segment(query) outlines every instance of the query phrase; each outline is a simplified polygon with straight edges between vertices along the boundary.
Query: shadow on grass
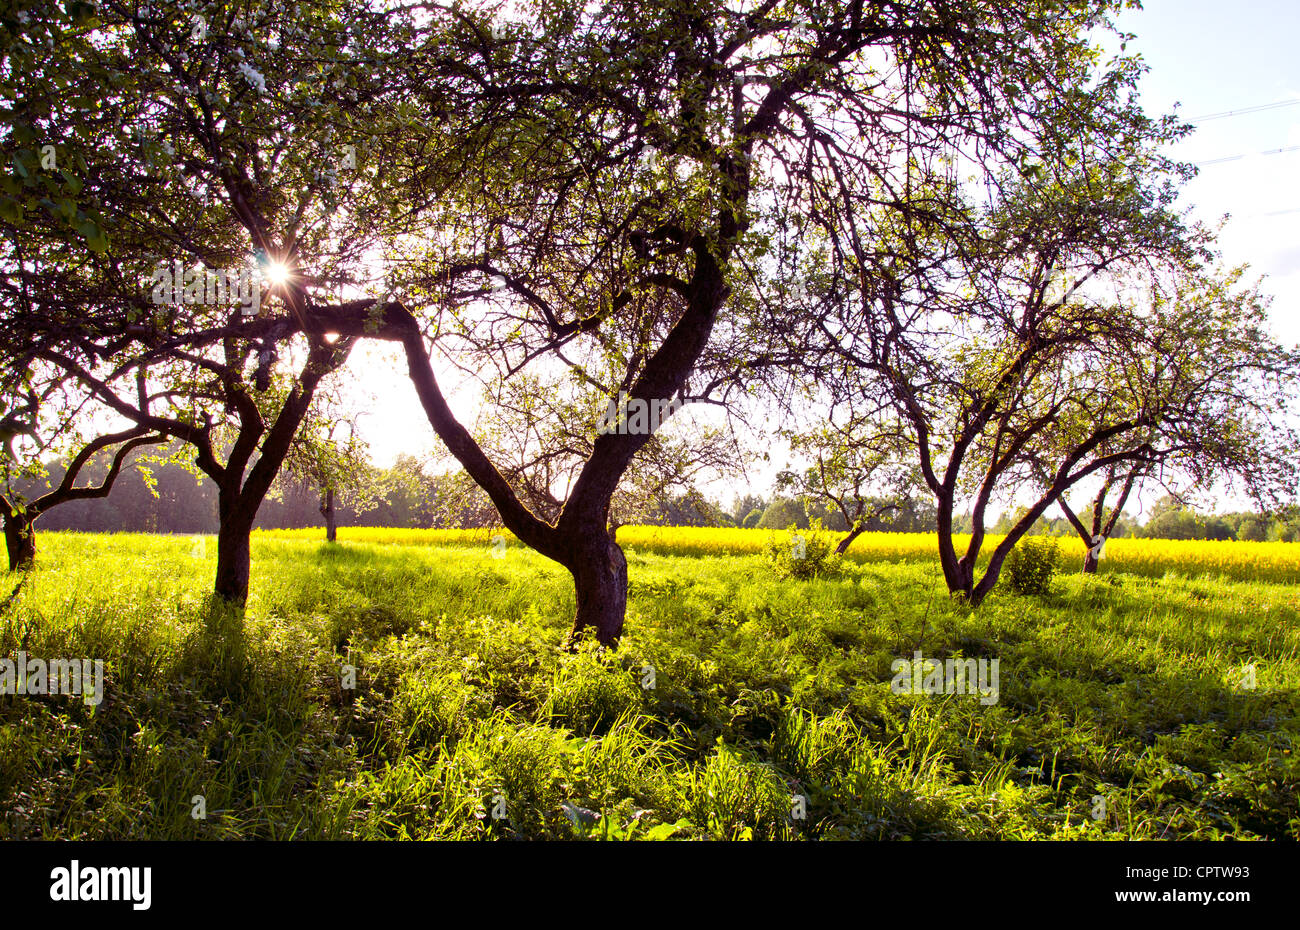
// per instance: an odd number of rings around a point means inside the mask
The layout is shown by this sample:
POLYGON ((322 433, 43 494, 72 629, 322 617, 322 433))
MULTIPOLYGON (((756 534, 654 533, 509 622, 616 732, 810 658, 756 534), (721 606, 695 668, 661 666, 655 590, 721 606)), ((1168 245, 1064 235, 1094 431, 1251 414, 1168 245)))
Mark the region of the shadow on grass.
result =
POLYGON ((210 595, 204 603, 201 615, 201 628, 185 642, 178 664, 178 671, 203 683, 214 695, 238 701, 249 689, 254 671, 249 655, 247 632, 245 628, 246 610, 244 605, 232 603, 216 595, 210 595))

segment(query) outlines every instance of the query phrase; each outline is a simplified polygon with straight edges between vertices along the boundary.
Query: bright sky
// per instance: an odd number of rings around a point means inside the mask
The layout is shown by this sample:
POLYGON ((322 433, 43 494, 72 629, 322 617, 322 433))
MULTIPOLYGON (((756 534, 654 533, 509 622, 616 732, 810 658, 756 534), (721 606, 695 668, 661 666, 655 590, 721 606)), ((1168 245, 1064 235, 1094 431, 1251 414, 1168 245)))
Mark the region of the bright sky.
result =
MULTIPOLYGON (((349 382, 347 386, 351 400, 362 413, 357 422, 357 434, 369 444, 372 461, 380 467, 389 467, 401 453, 423 458, 430 455, 446 456, 444 447, 433 432, 407 373, 405 356, 400 347, 362 339, 353 351, 343 376, 349 382)), ((467 384, 457 391, 458 378, 435 364, 439 384, 460 421, 471 429, 478 398, 476 386, 467 384)))
POLYGON ((1265 292, 1275 295, 1271 313, 1277 335, 1290 345, 1300 342, 1300 55, 1300 6, 1292 0, 1148 0, 1142 10, 1129 11, 1118 21, 1121 28, 1138 36, 1128 51, 1138 51, 1151 68, 1141 83, 1143 104, 1151 114, 1170 112, 1177 103, 1179 114, 1198 129, 1172 152, 1180 159, 1202 165, 1198 176, 1185 187, 1182 203, 1195 206, 1197 215, 1209 222, 1229 213, 1230 219, 1220 236, 1220 247, 1228 264, 1249 263, 1254 273, 1266 275, 1265 292), (1297 104, 1201 121, 1196 118, 1283 102, 1297 104), (1288 147, 1294 151, 1264 155, 1288 147))
MULTIPOLYGON (((1271 312, 1277 334, 1288 344, 1300 343, 1300 165, 1300 6, 1293 0, 1148 0, 1144 9, 1125 12, 1119 27, 1138 36, 1127 50, 1139 52, 1151 68, 1141 85, 1143 103, 1152 115, 1169 112, 1177 104, 1179 113, 1199 128, 1172 153, 1181 159, 1205 165, 1185 189, 1182 203, 1195 207, 1196 215, 1212 224, 1225 214, 1231 215, 1219 244, 1227 264, 1249 263, 1254 274, 1266 276, 1265 291, 1275 296, 1271 312), (1201 121, 1195 118, 1295 100, 1297 104, 1201 121), (1260 154, 1291 147, 1298 150, 1276 154, 1260 154)), ((379 465, 388 465, 402 452, 420 455, 441 450, 407 379, 403 358, 391 348, 363 342, 355 352, 349 369, 363 377, 374 399, 363 401, 360 429, 379 465)), ((462 422, 471 425, 479 394, 475 385, 453 390, 458 379, 440 370, 440 380, 462 422)), ((774 469, 785 463, 775 462, 752 473, 752 490, 767 494, 774 469)), ((709 488, 728 503, 728 488, 709 488)))

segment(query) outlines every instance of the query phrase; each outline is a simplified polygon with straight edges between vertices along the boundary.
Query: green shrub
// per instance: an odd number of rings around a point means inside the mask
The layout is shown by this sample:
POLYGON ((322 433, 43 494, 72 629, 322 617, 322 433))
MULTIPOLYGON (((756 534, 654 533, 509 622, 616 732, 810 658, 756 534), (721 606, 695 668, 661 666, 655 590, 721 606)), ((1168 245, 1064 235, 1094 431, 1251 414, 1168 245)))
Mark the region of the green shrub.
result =
POLYGON ((622 667, 616 656, 593 642, 584 642, 575 654, 561 656, 549 697, 549 709, 551 717, 581 735, 604 732, 622 715, 640 710, 643 690, 632 672, 622 667))
POLYGON ((1051 593, 1052 579, 1059 569, 1061 554, 1057 538, 1042 536, 1032 536, 1021 539, 1008 555, 1004 566, 1005 578, 1012 590, 1021 595, 1045 595, 1051 593))
POLYGON ((825 530, 821 521, 817 518, 807 530, 791 530, 782 535, 770 534, 766 548, 766 557, 781 578, 806 579, 832 577, 840 573, 843 556, 835 551, 837 540, 835 535, 825 530))

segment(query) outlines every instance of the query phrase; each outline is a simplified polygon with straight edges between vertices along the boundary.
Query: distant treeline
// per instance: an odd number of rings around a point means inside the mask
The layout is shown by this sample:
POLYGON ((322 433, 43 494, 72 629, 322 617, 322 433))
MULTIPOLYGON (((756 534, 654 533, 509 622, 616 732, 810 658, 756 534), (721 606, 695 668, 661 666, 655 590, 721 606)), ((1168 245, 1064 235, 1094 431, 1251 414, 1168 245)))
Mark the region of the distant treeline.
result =
MULTIPOLYGON (((150 452, 139 452, 132 461, 146 463, 148 478, 135 467, 124 470, 108 498, 69 502, 51 510, 40 520, 39 529, 102 532, 125 531, 180 534, 217 532, 216 489, 176 462, 150 462, 150 452)), ((499 518, 484 494, 460 473, 429 474, 425 465, 413 456, 400 456, 392 467, 369 469, 363 488, 339 495, 334 504, 340 526, 429 527, 486 527, 499 525, 499 518)), ((832 508, 787 497, 738 496, 725 505, 695 493, 663 497, 636 521, 650 525, 695 526, 733 526, 784 529, 792 525, 805 529, 817 518, 828 530, 847 531, 845 516, 832 508)), ((1300 541, 1300 513, 1293 509, 1275 516, 1248 512, 1204 516, 1168 497, 1156 503, 1145 525, 1123 513, 1112 535, 1173 539, 1300 541)), ((300 528, 323 525, 321 490, 304 481, 284 477, 260 509, 256 526, 263 529, 300 528)), ((915 500, 867 522, 867 532, 934 532, 937 527, 935 507, 915 500)), ((1065 517, 1043 518, 1035 526, 1033 533, 1068 537, 1076 533, 1065 517)), ((63 478, 63 466, 54 464, 46 482, 18 484, 16 488, 29 501, 63 478)), ((108 468, 107 458, 87 464, 78 484, 99 483, 108 468)), ((1005 533, 1018 515, 1008 512, 988 532, 1005 533)), ((964 515, 955 519, 955 532, 969 532, 970 517, 964 515)))
MULTIPOLYGON (((137 468, 124 469, 108 497, 86 501, 71 501, 51 510, 37 526, 44 530, 116 531, 189 534, 218 532, 216 487, 175 462, 148 463, 148 452, 135 455, 132 462, 146 461, 149 479, 137 468)), ((464 513, 449 512, 454 496, 450 476, 427 475, 415 457, 402 457, 389 469, 371 469, 365 494, 343 493, 334 504, 339 525, 412 527, 489 525, 496 513, 483 501, 490 515, 474 512, 471 503, 464 513)), ((259 510, 256 528, 302 528, 323 524, 321 491, 304 481, 283 476, 259 510)), ((97 484, 107 470, 107 461, 99 460, 87 465, 78 484, 97 484)), ((61 481, 65 469, 53 464, 46 485, 61 481)), ((39 484, 18 485, 28 500, 41 491, 39 484)))
MULTIPOLYGON (((37 529, 100 532, 139 532, 181 534, 218 532, 216 487, 178 463, 153 461, 162 455, 141 450, 132 456, 106 498, 66 502, 42 516, 37 529)), ((411 456, 400 456, 391 468, 370 468, 359 484, 335 496, 335 513, 339 526, 353 526, 478 528, 500 525, 499 517, 484 493, 460 472, 429 473, 425 464, 411 456)), ((255 527, 266 529, 324 526, 321 488, 284 475, 259 510, 255 527)), ((694 494, 662 499, 637 521, 660 525, 724 526, 726 520, 694 494)), ((55 462, 44 482, 17 482, 13 488, 30 501, 62 480, 66 468, 55 462)), ((100 484, 109 467, 108 456, 87 463, 78 479, 79 486, 100 484)))
MULTIPOLYGON (((1300 508, 1291 507, 1279 514, 1270 515, 1253 512, 1237 512, 1218 515, 1201 514, 1169 495, 1154 503, 1146 522, 1142 524, 1126 512, 1121 514, 1110 536, 1119 537, 1203 540, 1300 541, 1300 508)), ((842 531, 848 529, 846 519, 834 510, 812 506, 791 498, 780 498, 770 501, 752 496, 740 499, 725 517, 728 525, 767 528, 783 528, 792 524, 807 529, 811 520, 820 518, 826 528, 842 531)), ((931 504, 918 503, 868 522, 867 531, 932 532, 937 530, 936 510, 931 504)), ((1073 537, 1077 532, 1063 515, 1054 518, 1040 517, 1030 532, 1036 535, 1073 537)), ((1018 512, 1007 512, 987 532, 1005 534, 1020 517, 1018 512)), ((965 533, 971 530, 970 515, 959 515, 954 517, 954 532, 965 533)))

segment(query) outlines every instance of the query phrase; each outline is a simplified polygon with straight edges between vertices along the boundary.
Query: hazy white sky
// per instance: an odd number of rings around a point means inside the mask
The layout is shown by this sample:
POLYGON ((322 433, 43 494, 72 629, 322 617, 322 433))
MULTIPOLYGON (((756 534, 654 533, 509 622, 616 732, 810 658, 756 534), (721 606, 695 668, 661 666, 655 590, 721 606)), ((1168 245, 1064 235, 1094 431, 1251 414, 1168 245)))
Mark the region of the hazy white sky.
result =
POLYGON ((1142 10, 1129 11, 1119 20, 1121 28, 1138 36, 1128 51, 1138 51, 1151 68, 1141 83, 1143 104, 1151 114, 1170 112, 1177 103, 1179 114, 1197 125, 1197 131, 1173 150, 1178 158, 1202 165, 1198 176, 1186 186, 1182 199, 1207 221, 1231 215, 1219 241, 1226 262, 1249 263, 1254 273, 1266 275, 1265 290, 1275 296, 1271 314, 1277 334, 1289 344, 1300 342, 1300 159, 1300 150, 1266 155, 1259 153, 1300 146, 1300 5, 1293 0, 1148 0, 1142 10), (1201 121, 1195 118, 1293 100, 1295 105, 1201 121))
MULTIPOLYGON (((1230 214, 1219 244, 1227 264, 1249 263, 1254 274, 1266 275, 1265 290, 1275 296, 1271 312, 1277 334, 1289 344, 1300 342, 1300 151, 1260 155, 1300 144, 1300 6, 1293 0, 1148 0, 1144 9, 1125 12, 1118 24, 1138 37, 1127 50, 1139 52, 1151 68, 1141 84, 1143 103, 1151 114, 1169 113, 1177 104, 1179 113, 1199 125, 1196 132, 1172 152, 1182 160, 1205 164, 1183 193, 1183 201, 1209 222, 1230 214), (1199 122, 1199 117, 1293 100, 1298 104, 1199 122)), ((424 454, 441 450, 410 385, 401 355, 386 347, 363 343, 355 352, 349 369, 367 383, 358 405, 369 412, 360 419, 360 430, 378 463, 389 464, 400 453, 424 454)), ((479 395, 474 385, 452 391, 457 379, 444 372, 441 381, 461 421, 470 426, 479 395)), ((752 474, 753 490, 766 494, 776 462, 752 474)), ((729 499, 723 488, 710 489, 729 499)))

